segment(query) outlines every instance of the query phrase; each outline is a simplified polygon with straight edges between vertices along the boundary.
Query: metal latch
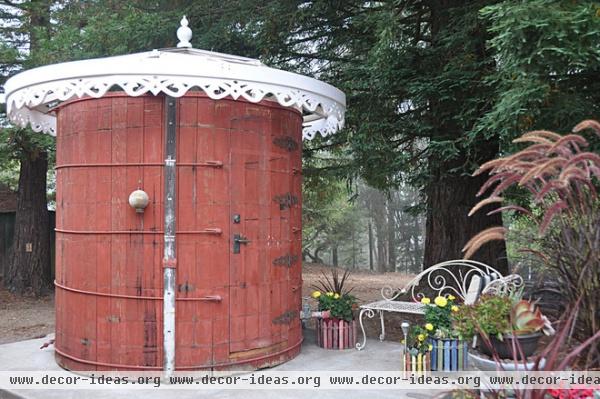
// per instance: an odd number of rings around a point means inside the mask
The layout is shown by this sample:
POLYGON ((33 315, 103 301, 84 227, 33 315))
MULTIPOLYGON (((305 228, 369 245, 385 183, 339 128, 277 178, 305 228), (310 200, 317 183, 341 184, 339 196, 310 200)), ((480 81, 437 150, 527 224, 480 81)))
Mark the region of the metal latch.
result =
POLYGON ((240 252, 240 244, 247 244, 251 242, 250 240, 240 234, 234 234, 233 239, 233 253, 235 254, 239 254, 240 252))

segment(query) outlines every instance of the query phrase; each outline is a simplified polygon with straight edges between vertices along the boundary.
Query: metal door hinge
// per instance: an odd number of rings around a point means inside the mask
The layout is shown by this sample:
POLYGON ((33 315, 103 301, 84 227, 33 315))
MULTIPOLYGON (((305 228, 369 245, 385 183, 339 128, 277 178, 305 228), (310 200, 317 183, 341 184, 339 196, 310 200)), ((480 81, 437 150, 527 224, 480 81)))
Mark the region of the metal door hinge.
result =
POLYGON ((280 266, 284 266, 291 267, 292 265, 293 264, 297 262, 299 256, 287 254, 285 255, 277 258, 272 261, 273 265, 280 266))
POLYGON ((299 146, 297 142, 292 137, 288 136, 284 136, 280 137, 276 137, 273 141, 274 144, 290 152, 296 150, 299 146))
POLYGON ((299 204, 298 197, 289 192, 284 194, 280 195, 274 197, 274 201, 280 204, 280 210, 284 210, 286 208, 290 208, 295 205, 299 204))
POLYGON ((289 324, 294 320, 299 318, 299 312, 294 310, 290 310, 285 312, 279 316, 273 319, 272 322, 275 324, 289 324))

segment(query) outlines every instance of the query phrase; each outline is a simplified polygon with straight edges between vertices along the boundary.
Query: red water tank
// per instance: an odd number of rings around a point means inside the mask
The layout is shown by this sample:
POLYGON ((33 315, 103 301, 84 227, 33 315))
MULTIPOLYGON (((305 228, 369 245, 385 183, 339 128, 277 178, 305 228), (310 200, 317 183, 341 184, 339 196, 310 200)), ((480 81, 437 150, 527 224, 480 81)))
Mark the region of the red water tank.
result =
MULTIPOLYGON (((176 258, 168 264, 176 269, 175 362, 176 370, 243 368, 258 368, 277 364, 297 355, 302 339, 299 313, 301 306, 301 158, 302 116, 298 110, 265 100, 258 103, 229 99, 213 100, 195 90, 175 100, 176 258)), ((132 97, 116 91, 101 98, 85 98, 64 102, 57 111, 56 302, 56 359, 62 367, 74 370, 163 369, 163 268, 166 138, 167 127, 165 95, 132 97), (145 191, 151 201, 141 214, 127 203, 130 193, 138 189, 145 191)))

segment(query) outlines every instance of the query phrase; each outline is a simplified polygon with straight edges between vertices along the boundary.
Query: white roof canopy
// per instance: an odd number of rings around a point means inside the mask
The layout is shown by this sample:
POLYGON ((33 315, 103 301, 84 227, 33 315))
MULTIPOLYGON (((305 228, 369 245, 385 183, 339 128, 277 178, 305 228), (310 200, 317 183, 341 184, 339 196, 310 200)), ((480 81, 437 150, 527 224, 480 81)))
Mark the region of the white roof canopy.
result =
POLYGON ((303 132, 304 139, 312 139, 318 131, 325 137, 344 127, 345 97, 344 93, 330 85, 315 79, 289 72, 267 67, 258 60, 189 48, 190 32, 183 20, 178 32, 180 42, 178 47, 120 56, 61 63, 28 70, 18 74, 8 80, 4 86, 8 117, 13 122, 23 127, 30 125, 34 131, 56 135, 56 119, 51 109, 62 101, 85 96, 100 98, 111 89, 120 88, 131 96, 139 96, 148 93, 157 94, 162 93, 179 98, 192 89, 201 89, 212 99, 232 98, 237 99, 242 98, 255 103, 265 99, 276 101, 283 106, 301 109, 304 115, 303 132))

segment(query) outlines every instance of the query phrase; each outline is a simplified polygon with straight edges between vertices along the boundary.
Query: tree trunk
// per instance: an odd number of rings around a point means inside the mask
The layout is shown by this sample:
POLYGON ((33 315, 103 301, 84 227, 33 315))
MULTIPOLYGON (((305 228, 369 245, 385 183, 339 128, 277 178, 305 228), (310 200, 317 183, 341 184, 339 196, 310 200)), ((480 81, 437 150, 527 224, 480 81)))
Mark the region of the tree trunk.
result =
POLYGON ((374 269, 374 263, 373 254, 374 250, 373 239, 373 232, 372 225, 371 221, 368 222, 369 248, 369 267, 372 272, 374 269))
POLYGON ((43 152, 32 152, 23 156, 21 160, 14 238, 10 252, 4 284, 11 292, 22 294, 31 291, 37 296, 41 295, 51 286, 49 214, 47 208, 46 185, 46 177, 48 166, 47 154, 43 152))
POLYGON ((392 194, 388 200, 388 216, 387 220, 388 224, 388 259, 389 257, 388 266, 388 271, 392 272, 396 272, 396 224, 395 220, 394 199, 392 194))
POLYGON ((386 200, 384 195, 380 190, 373 189, 371 199, 371 214, 374 225, 376 255, 375 257, 377 266, 376 268, 378 273, 383 273, 387 271, 388 256, 387 253, 387 240, 388 236, 387 231, 387 223, 386 200))
MULTIPOLYGON (((475 196, 488 175, 481 175, 476 177, 460 176, 445 177, 432 182, 428 188, 425 252, 423 261, 424 269, 438 263, 444 261, 463 258, 462 248, 474 235, 489 227, 496 226, 502 226, 502 218, 500 214, 488 216, 486 215, 490 210, 495 209, 497 205, 487 206, 472 216, 468 216, 469 211, 480 200, 475 196)), ((501 241, 492 241, 479 249, 472 259, 488 264, 504 274, 508 272, 505 243, 501 241)))
POLYGON ((334 267, 338 267, 338 246, 333 246, 332 249, 332 262, 334 267))
MULTIPOLYGON (((474 177, 465 174, 466 165, 483 163, 494 158, 498 154, 499 146, 498 140, 481 138, 478 142, 470 143, 470 149, 460 148, 461 137, 469 123, 464 121, 458 123, 450 116, 455 114, 457 109, 455 103, 458 99, 468 97, 469 90, 482 90, 474 83, 472 88, 457 87, 445 92, 445 99, 435 95, 430 99, 431 114, 431 123, 437 131, 430 140, 454 140, 461 153, 449 158, 444 154, 431 154, 429 161, 429 166, 432 177, 426 188, 427 200, 426 238, 423 264, 426 268, 443 261, 463 258, 462 247, 476 234, 489 227, 502 225, 502 217, 499 213, 491 216, 485 215, 491 210, 497 208, 497 204, 488 206, 468 218, 469 211, 478 201, 476 194, 487 178, 487 174, 474 177), (452 95, 452 90, 456 90, 456 95, 452 95)), ((435 0, 430 3, 431 17, 431 46, 441 52, 468 51, 469 56, 475 56, 478 61, 482 78, 486 75, 485 68, 493 67, 490 55, 486 54, 486 36, 484 26, 472 32, 473 42, 447 47, 448 33, 452 31, 454 22, 452 16, 459 12, 473 12, 466 7, 470 3, 463 0, 435 0)), ((508 271, 505 242, 493 241, 480 248, 473 258, 495 268, 504 274, 508 271)), ((430 67, 443 72, 447 67, 447 61, 442 57, 430 67)), ((481 104, 481 109, 474 110, 481 116, 485 111, 488 104, 481 104)), ((472 123, 477 122, 474 116, 472 123)))

